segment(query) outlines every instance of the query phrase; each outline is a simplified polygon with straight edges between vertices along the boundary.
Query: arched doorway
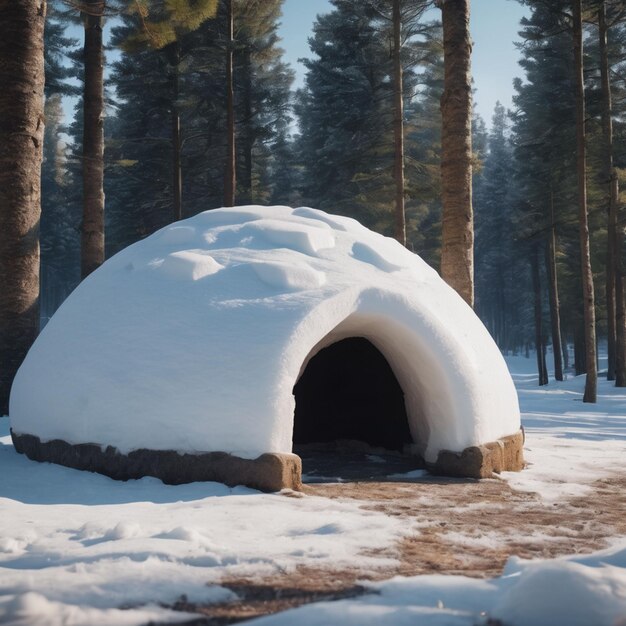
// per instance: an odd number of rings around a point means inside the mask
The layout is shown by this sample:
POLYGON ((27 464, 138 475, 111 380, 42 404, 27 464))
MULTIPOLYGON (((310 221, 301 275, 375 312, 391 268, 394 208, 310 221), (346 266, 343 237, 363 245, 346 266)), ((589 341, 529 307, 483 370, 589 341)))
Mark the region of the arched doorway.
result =
POLYGON ((311 358, 293 390, 296 402, 293 439, 295 449, 303 444, 319 444, 332 442, 357 441, 373 447, 399 452, 412 442, 402 390, 389 364, 381 352, 369 341, 362 337, 349 337, 324 348, 311 358))

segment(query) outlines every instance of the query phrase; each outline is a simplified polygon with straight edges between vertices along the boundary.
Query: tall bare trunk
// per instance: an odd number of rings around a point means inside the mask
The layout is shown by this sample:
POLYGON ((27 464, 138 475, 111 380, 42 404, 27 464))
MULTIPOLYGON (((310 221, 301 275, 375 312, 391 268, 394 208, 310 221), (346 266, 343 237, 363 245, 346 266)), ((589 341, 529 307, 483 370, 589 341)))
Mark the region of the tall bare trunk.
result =
POLYGON ((104 262, 104 146, 103 123, 104 102, 103 91, 103 70, 104 60, 102 40, 102 18, 105 4, 104 0, 83 0, 83 17, 85 37, 84 46, 84 83, 83 106, 84 119, 83 136, 83 216, 81 232, 81 277, 85 278, 104 262))
POLYGON ((227 120, 227 159, 225 171, 224 192, 224 206, 231 207, 235 205, 236 175, 235 128, 234 94, 233 73, 233 56, 234 24, 233 7, 232 0, 226 0, 227 16, 226 70, 227 120))
POLYGON ((182 220, 182 197, 181 132, 180 112, 178 105, 180 94, 180 45, 178 41, 171 43, 171 55, 170 60, 171 64, 172 98, 171 116, 172 132, 172 174, 174 221, 182 220))
POLYGON ((605 1, 601 0, 598 11, 600 64, 602 99, 602 121, 603 143, 602 160, 603 178, 606 185, 606 195, 608 208, 606 282, 607 338, 608 357, 607 380, 615 380, 616 350, 616 315, 615 292, 615 255, 616 233, 616 201, 613 197, 613 178, 615 174, 613 167, 613 145, 612 104, 607 43, 608 33, 606 18, 605 1))
POLYGON ((252 67, 251 52, 248 47, 244 52, 242 76, 244 87, 243 99, 244 117, 244 124, 245 128, 244 135, 243 158, 243 167, 242 202, 246 204, 253 204, 253 136, 252 123, 253 119, 252 102, 252 67))
POLYGON ((586 373, 587 371, 585 347, 584 322, 579 319, 576 323, 574 337, 574 363, 575 375, 578 376, 586 373))
POLYGON ((545 357, 542 315, 542 299, 540 279, 539 260, 539 246, 535 245, 532 250, 531 265, 534 300, 535 343, 537 360, 539 385, 542 386, 548 384, 548 377, 545 357))
POLYGON ((624 234, 623 229, 616 226, 622 222, 618 214, 621 210, 619 203, 619 184, 617 175, 613 171, 611 197, 611 201, 615 209, 615 218, 616 222, 615 235, 615 252, 614 256, 615 268, 615 293, 616 315, 616 359, 615 378, 617 387, 626 387, 626 306, 624 290, 624 276, 622 261, 622 252, 624 240, 624 234))
POLYGON ((582 9, 582 0, 573 0, 573 37, 574 59, 576 74, 576 119, 577 153, 578 190, 579 200, 579 220, 581 259, 581 273, 583 289, 583 303, 585 334, 585 345, 587 372, 583 402, 596 403, 597 389, 597 384, 595 302, 592 270, 591 266, 588 219, 586 175, 585 98, 583 68, 582 9))
POLYGON ((0 82, 2 86, 0 93, 0 415, 8 414, 10 389, 16 372, 37 334, 39 326, 39 263, 40 177, 44 129, 43 102, 44 75, 43 38, 46 4, 45 0, 7 0, 0 3, 0 82))
POLYGON ((496 299, 498 309, 496 313, 496 328, 498 329, 496 335, 497 339, 496 340, 500 348, 506 351, 507 347, 506 307, 505 288, 505 279, 501 261, 498 266, 497 279, 497 290, 496 299))
POLYGON ((611 380, 615 379, 617 387, 626 387, 626 319, 621 259, 623 236, 618 227, 619 195, 619 182, 614 166, 613 126, 612 122, 613 112, 608 53, 608 26, 606 22, 606 10, 604 0, 602 0, 598 12, 602 98, 602 120, 604 151, 603 158, 604 177, 607 185, 608 207, 608 228, 606 281, 608 344, 609 359, 607 379, 611 380))
POLYGON ((442 120, 442 161, 441 165, 443 214, 442 219, 442 244, 441 267, 442 276, 472 307, 474 302, 473 255, 472 164, 471 122, 472 108, 471 69, 471 42, 469 28, 469 0, 441 0, 444 46, 444 90, 441 102, 442 120))
MULTIPOLYGON (((621 251, 624 244, 624 234, 619 227, 616 234, 615 257, 615 339, 615 387, 626 387, 626 354, 623 348, 626 344, 626 308, 624 305, 624 272, 622 266, 622 258, 621 251)), ((615 190, 615 197, 617 197, 617 177, 614 182, 615 190)))
POLYGON ((401 55, 402 42, 401 37, 402 26, 401 7, 401 0, 393 0, 393 56, 394 78, 394 168, 395 190, 395 237, 402 245, 406 245, 405 189, 404 152, 404 126, 403 119, 404 115, 403 96, 403 71, 401 55))
POLYGON ((554 197, 553 190, 550 188, 550 214, 551 226, 549 239, 547 249, 547 261, 549 281, 549 294, 551 325, 551 329, 554 363, 554 376, 556 381, 563 381, 562 341, 561 336, 560 311, 560 307, 558 285, 558 279, 556 263, 556 228, 554 216, 554 197))

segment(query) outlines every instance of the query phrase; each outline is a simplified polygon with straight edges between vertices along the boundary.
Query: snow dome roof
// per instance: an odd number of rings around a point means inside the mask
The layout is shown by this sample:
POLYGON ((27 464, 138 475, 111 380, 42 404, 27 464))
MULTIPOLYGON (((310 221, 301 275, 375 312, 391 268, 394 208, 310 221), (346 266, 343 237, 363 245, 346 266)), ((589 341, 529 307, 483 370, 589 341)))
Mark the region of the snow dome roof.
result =
POLYGON ((11 394, 10 414, 13 433, 35 435, 41 439, 115 446, 123 454, 138 449, 190 452, 223 451, 248 459, 268 452, 291 453, 295 401, 292 390, 310 358, 324 347, 346 337, 366 337, 385 356, 403 390, 411 433, 426 461, 434 461, 441 450, 459 451, 516 433, 521 428, 517 396, 503 358, 489 334, 470 307, 425 262, 395 241, 368 230, 354 220, 307 208, 249 206, 211 210, 169 226, 115 255, 77 288, 44 328, 17 374, 11 394))

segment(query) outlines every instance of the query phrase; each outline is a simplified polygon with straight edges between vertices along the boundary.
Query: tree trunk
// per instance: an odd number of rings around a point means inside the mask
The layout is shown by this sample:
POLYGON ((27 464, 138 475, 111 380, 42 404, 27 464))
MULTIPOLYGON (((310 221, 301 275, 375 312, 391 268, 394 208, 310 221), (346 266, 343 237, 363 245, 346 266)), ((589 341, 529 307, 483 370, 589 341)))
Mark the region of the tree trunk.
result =
POLYGON ((471 60, 471 42, 469 30, 469 0, 441 0, 444 46, 444 90, 441 102, 442 119, 441 166, 442 201, 443 205, 441 271, 442 276, 472 307, 474 302, 473 259, 472 165, 471 120, 472 113, 471 60))
POLYGON ((103 87, 103 68, 104 62, 102 40, 102 16, 104 9, 104 0, 85 0, 82 5, 84 9, 83 18, 85 35, 84 48, 84 82, 83 105, 84 122, 83 135, 83 218, 81 232, 81 277, 85 278, 104 262, 104 192, 103 188, 104 170, 104 159, 103 112, 104 108, 103 87))
POLYGON ((253 116, 252 105, 252 66, 250 49, 247 47, 244 53, 242 77, 244 84, 243 102, 244 114, 244 123, 245 127, 243 153, 243 176, 244 178, 241 191, 243 196, 242 201, 245 204, 253 204, 253 139, 252 120, 253 116))
POLYGON ((607 339, 608 357, 607 380, 615 380, 616 349, 615 267, 616 221, 616 203, 613 197, 613 183, 612 179, 615 174, 613 167, 613 138, 612 115, 612 99, 610 82, 608 52, 607 48, 608 30, 606 22, 605 0, 601 0, 598 10, 600 64, 602 101, 602 121, 603 143, 602 160, 603 178, 606 185, 606 193, 608 210, 606 280, 607 339))
POLYGON ((500 348, 506 350, 507 331, 506 324, 506 315, 505 280, 503 269, 500 256, 500 262, 498 267, 497 282, 497 298, 498 308, 497 312, 498 334, 498 340, 497 342, 500 348))
POLYGON ((37 334, 39 326, 39 266, 40 174, 44 129, 43 101, 44 79, 43 35, 46 7, 46 0, 7 0, 0 3, 0 82, 3 86, 0 92, 0 397, 0 416, 8 414, 10 390, 15 374, 37 334))
POLYGON ((558 279, 556 263, 556 229, 554 215, 554 198, 552 188, 550 191, 550 212, 551 226, 550 235, 547 248, 547 261, 549 281, 549 295, 551 326, 552 341, 554 361, 554 376, 556 381, 563 381, 562 342, 561 337, 560 308, 558 286, 558 279))
POLYGON ((404 125, 403 120, 404 114, 403 91, 403 71, 401 55, 402 44, 401 37, 402 26, 401 7, 401 0, 393 0, 393 57, 394 79, 394 169, 395 191, 395 237, 402 245, 406 246, 405 186, 404 155, 404 125))
POLYGON ((566 335, 562 335, 562 348, 563 368, 565 372, 569 367, 569 355, 568 344, 566 335))
POLYGON ((579 319, 576 324, 574 339, 574 361, 575 375, 578 376, 587 373, 585 346, 584 323, 579 319))
POLYGON ((542 299, 539 268, 539 252, 538 245, 534 245, 532 253, 531 260, 532 279, 534 298, 535 345, 537 360, 539 385, 542 386, 548 384, 548 379, 544 348, 544 342, 542 324, 542 306, 541 299, 542 299))
POLYGON ((233 51, 234 31, 233 0, 226 0, 227 14, 226 71, 226 92, 227 100, 226 104, 227 114, 227 158, 225 170, 224 195, 224 206, 231 207, 235 205, 236 175, 235 130, 234 94, 233 73, 233 51))
POLYGON ((623 226, 617 214, 620 210, 619 203, 619 183, 617 175, 614 170, 612 180, 612 202, 615 209, 615 217, 616 221, 614 257, 615 267, 615 294, 616 316, 616 359, 615 378, 617 387, 626 387, 626 305, 624 291, 624 285, 622 259, 622 252, 624 237, 623 226))
POLYGON ((583 289, 584 330, 587 373, 583 402, 596 403, 597 389, 596 344, 595 319, 595 302, 592 270, 591 266, 589 236, 587 201, 586 172, 585 117, 585 98, 583 68, 582 9, 582 0, 573 0, 573 38, 574 62, 576 73, 576 124, 577 146, 577 162, 579 209, 580 246, 581 250, 581 273, 583 289))
POLYGON ((172 129, 172 174, 173 196, 174 221, 181 220, 183 216, 182 211, 182 194, 181 135, 180 114, 178 106, 178 102, 180 94, 180 76, 179 72, 180 64, 180 45, 178 41, 174 41, 171 45, 172 97, 171 117, 172 129))
POLYGON ((617 387, 626 387, 626 318, 621 257, 623 241, 623 233, 618 226, 619 196, 619 181, 614 166, 613 128, 612 123, 613 109, 608 54, 608 27, 606 23, 606 8, 603 0, 598 10, 602 97, 602 122, 604 146, 603 163, 604 175, 608 188, 608 232, 606 286, 607 303, 609 364, 607 374, 607 380, 616 380, 617 387))

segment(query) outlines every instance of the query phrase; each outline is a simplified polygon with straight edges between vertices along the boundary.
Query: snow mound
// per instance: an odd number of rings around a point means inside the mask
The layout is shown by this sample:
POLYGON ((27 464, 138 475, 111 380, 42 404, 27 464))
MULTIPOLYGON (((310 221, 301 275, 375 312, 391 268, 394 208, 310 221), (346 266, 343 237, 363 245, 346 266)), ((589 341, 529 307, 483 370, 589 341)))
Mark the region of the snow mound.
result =
POLYGON ((314 270, 306 265, 294 263, 290 264, 277 262, 273 263, 253 263, 252 267, 261 280, 271 287, 275 287, 281 290, 300 289, 314 289, 323 285, 326 282, 325 273, 314 270))
POLYGON ((309 208, 251 206, 210 210, 166 228, 118 253, 90 276, 70 296, 40 334, 15 378, 9 412, 14 433, 36 435, 41 439, 115 446, 123 453, 143 449, 195 452, 224 451, 249 459, 266 452, 291 452, 295 401, 292 390, 310 359, 325 346, 349 337, 367 338, 386 358, 402 388, 412 437, 427 461, 435 461, 441 449, 457 451, 516 433, 520 426, 518 398, 501 353, 476 315, 433 269, 394 240, 368 230, 354 220, 309 208))
POLYGON ((120 609, 102 609, 66 604, 50 601, 40 594, 35 592, 28 592, 6 602, 0 597, 0 613, 4 624, 14 626, 22 626, 28 624, 40 626, 110 626, 114 624, 118 626, 140 626, 147 623, 179 623, 191 620, 195 617, 193 614, 165 609, 155 604, 147 605, 137 609, 124 610, 120 609))
POLYGON ((567 561, 555 561, 532 564, 526 568, 506 591, 495 607, 493 613, 503 621, 518 626, 551 626, 557 623, 566 623, 570 626, 587 626, 591 624, 598 626, 613 626, 619 617, 626 618, 626 569, 606 565, 595 567, 567 561))
POLYGON ((189 250, 171 253, 158 265, 161 271, 169 277, 178 280, 197 280, 213 274, 224 268, 209 255, 189 250))
POLYGON ((197 222, 200 227, 209 228, 224 226, 238 225, 252 221, 263 219, 263 215, 254 210, 246 210, 246 206, 241 208, 224 208, 211 210, 200 214, 203 217, 197 222))
POLYGON ((302 222, 290 222, 271 219, 262 219, 248 224, 242 229, 241 233, 251 233, 253 237, 258 237, 264 239, 273 247, 285 247, 309 255, 315 255, 320 249, 331 248, 335 245, 335 239, 329 227, 319 228, 325 224, 321 223, 311 225, 302 222))
POLYGON ((341 216, 332 216, 322 211, 307 207, 303 207, 294 210, 293 215, 297 217, 301 217, 313 219, 329 225, 335 230, 342 231, 355 231, 359 229, 363 229, 362 225, 354 219, 341 216))
POLYGON ((183 244, 188 243, 194 239, 197 233, 196 228, 189 226, 174 226, 162 230, 160 236, 160 242, 167 244, 183 244))
POLYGON ((401 265, 396 264, 387 259, 380 253, 369 245, 358 242, 353 245, 351 253, 354 258, 363 262, 373 265, 379 269, 386 272, 393 272, 401 269, 401 265))

